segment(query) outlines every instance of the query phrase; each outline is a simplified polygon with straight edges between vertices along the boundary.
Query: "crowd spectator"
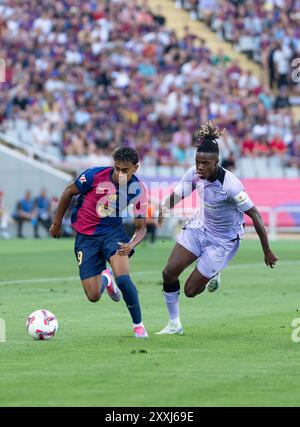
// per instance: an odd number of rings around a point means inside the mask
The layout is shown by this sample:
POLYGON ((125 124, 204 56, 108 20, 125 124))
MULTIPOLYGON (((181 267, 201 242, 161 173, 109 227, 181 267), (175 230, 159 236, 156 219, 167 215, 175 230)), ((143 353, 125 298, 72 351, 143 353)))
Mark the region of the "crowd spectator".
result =
POLYGON ((283 140, 279 134, 276 134, 270 143, 270 145, 271 153, 277 155, 281 157, 287 152, 287 147, 283 140))
POLYGON ((228 157, 223 160, 221 166, 226 169, 232 172, 235 172, 236 166, 236 160, 235 156, 233 152, 230 152, 228 157))
POLYGON ((258 137, 254 147, 254 152, 255 156, 260 157, 269 157, 271 154, 271 148, 267 138, 265 135, 262 135, 258 137))
MULTIPOLYGON (((241 142, 248 131, 254 139, 266 136, 268 145, 274 136, 273 116, 282 122, 289 108, 283 83, 287 83, 282 73, 280 88, 281 92, 274 101, 270 93, 250 71, 243 71, 238 61, 234 61, 221 51, 213 55, 202 38, 193 34, 187 26, 181 39, 167 27, 160 11, 151 11, 146 0, 142 3, 132 0, 98 1, 62 0, 48 1, 32 0, 19 3, 14 0, 3 0, 0 6, 1 57, 6 57, 7 69, 6 82, 1 84, 0 99, 0 131, 17 134, 18 138, 60 158, 63 162, 73 162, 80 158, 94 164, 109 162, 110 154, 115 147, 125 145, 138 148, 143 163, 173 166, 185 166, 193 164, 194 158, 190 155, 194 131, 210 118, 221 127, 226 127, 230 136, 222 142, 227 148, 223 158, 228 158, 230 152, 235 159, 241 154, 241 142)), ((244 26, 259 33, 262 22, 256 20, 256 10, 248 0, 239 4, 218 0, 200 1, 207 12, 207 20, 217 20, 225 35, 231 33, 233 41, 237 41, 244 26), (242 24, 238 33, 234 23, 242 24), (209 10, 214 10, 214 15, 210 16, 209 10), (240 12, 235 17, 236 7, 240 12), (249 18, 248 7, 252 11, 249 18)), ((280 132, 285 143, 300 134, 293 118, 280 132)), ((283 56, 275 50, 273 58, 277 65, 275 75, 283 56)), ((190 0, 190 7, 196 7, 198 3, 190 0)), ((282 17, 284 6, 276 12, 282 17)), ((261 10, 263 2, 259 1, 257 10, 261 10)))
POLYGON ((34 203, 35 203, 36 215, 36 220, 34 226, 34 233, 36 238, 40 237, 39 236, 38 228, 40 223, 48 233, 48 231, 51 225, 51 204, 50 200, 47 195, 47 191, 44 187, 40 193, 40 195, 36 197, 34 203))
MULTIPOLYGON (((30 223, 32 225, 34 238, 40 238, 39 227, 41 224, 46 233, 46 236, 49 236, 48 232, 50 227, 58 205, 58 198, 55 196, 48 197, 46 188, 42 188, 39 194, 35 197, 32 196, 32 192, 29 190, 26 191, 23 197, 16 202, 16 207, 11 217, 15 220, 17 227, 17 238, 24 238, 23 230, 24 222, 30 223)), ((0 237, 9 238, 10 234, 7 228, 9 223, 10 217, 4 208, 3 199, 4 193, 0 190, 0 237)), ((72 211, 76 203, 77 197, 74 197, 72 200, 64 217, 62 225, 62 237, 71 237, 75 234, 71 224, 71 217, 72 211)))
POLYGON ((300 172, 300 139, 299 137, 295 139, 294 139, 288 147, 288 154, 287 161, 287 165, 291 167, 296 167, 300 172))
POLYGON ((255 153, 255 148, 256 142, 253 138, 251 133, 249 132, 248 132, 245 137, 246 138, 242 140, 241 147, 241 152, 242 156, 247 157, 253 157, 255 153))
POLYGON ((38 237, 36 233, 36 228, 37 216, 34 199, 32 198, 31 191, 27 190, 25 193, 24 197, 19 200, 16 205, 16 209, 14 213, 13 212, 13 217, 16 222, 17 226, 17 238, 24 238, 23 231, 23 226, 24 222, 28 221, 32 224, 34 232, 34 237, 38 237))
POLYGON ((204 20, 209 27, 218 34, 219 38, 233 43, 237 49, 264 66, 268 71, 270 88, 290 86, 290 92, 299 95, 299 82, 294 82, 291 78, 293 69, 292 60, 299 57, 300 51, 300 0, 258 0, 254 2, 249 0, 176 0, 177 7, 183 7, 191 12, 192 18, 204 20))

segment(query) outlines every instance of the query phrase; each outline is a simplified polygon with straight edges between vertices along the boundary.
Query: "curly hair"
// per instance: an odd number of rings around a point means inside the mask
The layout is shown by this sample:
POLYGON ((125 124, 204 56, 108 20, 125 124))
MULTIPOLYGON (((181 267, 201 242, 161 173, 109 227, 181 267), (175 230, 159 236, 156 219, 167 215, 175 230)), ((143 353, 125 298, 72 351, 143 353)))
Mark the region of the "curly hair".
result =
POLYGON ((114 161, 126 162, 130 162, 135 165, 140 161, 138 152, 134 149, 129 147, 119 147, 114 150, 112 156, 114 161))

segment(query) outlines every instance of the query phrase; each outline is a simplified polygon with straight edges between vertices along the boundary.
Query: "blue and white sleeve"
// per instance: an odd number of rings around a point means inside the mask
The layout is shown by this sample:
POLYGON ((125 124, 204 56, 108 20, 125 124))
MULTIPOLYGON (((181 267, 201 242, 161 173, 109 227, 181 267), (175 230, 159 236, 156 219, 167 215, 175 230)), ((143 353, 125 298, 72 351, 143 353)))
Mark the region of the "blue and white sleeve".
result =
POLYGON ((92 187, 92 186, 94 179, 95 172, 95 168, 91 168, 89 169, 88 169, 82 173, 76 178, 74 182, 81 194, 84 194, 88 192, 92 187))

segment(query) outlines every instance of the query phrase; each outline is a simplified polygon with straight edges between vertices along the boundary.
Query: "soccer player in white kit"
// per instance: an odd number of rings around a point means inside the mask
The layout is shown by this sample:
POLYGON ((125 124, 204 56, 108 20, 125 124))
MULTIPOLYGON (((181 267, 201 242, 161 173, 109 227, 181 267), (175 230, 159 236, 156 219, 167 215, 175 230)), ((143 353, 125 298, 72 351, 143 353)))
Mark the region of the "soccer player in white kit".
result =
POLYGON ((172 208, 180 201, 187 197, 196 189, 199 193, 202 200, 202 214, 197 214, 186 222, 166 265, 163 271, 163 293, 169 316, 169 321, 166 327, 156 334, 182 334, 183 330, 179 315, 179 302, 180 284, 178 279, 181 273, 197 259, 197 265, 185 283, 184 292, 187 297, 194 297, 205 290, 214 291, 219 287, 220 277, 219 272, 224 269, 237 252, 244 232, 244 213, 250 217, 260 240, 264 255, 265 264, 273 268, 278 258, 270 249, 266 230, 261 215, 247 194, 240 180, 231 172, 219 166, 219 149, 217 140, 222 134, 219 129, 209 122, 201 127, 197 134, 199 145, 196 152, 195 165, 186 172, 172 193, 160 204, 158 221, 160 225, 167 211, 172 208))

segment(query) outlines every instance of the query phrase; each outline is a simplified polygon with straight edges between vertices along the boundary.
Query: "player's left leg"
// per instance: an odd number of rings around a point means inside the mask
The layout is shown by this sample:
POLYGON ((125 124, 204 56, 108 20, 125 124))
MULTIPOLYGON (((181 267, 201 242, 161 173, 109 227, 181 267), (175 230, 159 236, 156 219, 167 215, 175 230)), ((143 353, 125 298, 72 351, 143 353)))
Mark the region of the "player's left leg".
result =
MULTIPOLYGON (((207 285, 206 288, 209 292, 214 292, 220 288, 221 281, 221 277, 220 270, 218 273, 214 275, 207 285)), ((224 261, 222 266, 221 269, 224 269, 236 254, 239 248, 240 244, 240 239, 236 239, 234 242, 234 245, 231 251, 224 257, 224 261)))
POLYGON ((108 267, 102 272, 101 277, 102 285, 106 287, 106 290, 109 296, 113 301, 118 302, 120 301, 121 297, 121 293, 115 282, 113 274, 111 267, 108 267))
POLYGON ((203 292, 208 284, 215 278, 217 281, 220 271, 224 269, 235 255, 239 248, 240 240, 233 241, 224 243, 222 245, 211 241, 207 244, 197 263, 197 267, 191 274, 187 280, 185 286, 185 295, 189 297, 194 297, 203 292))
MULTIPOLYGON (((221 269, 224 269, 234 257, 238 251, 238 250, 240 246, 240 239, 236 239, 234 242, 234 245, 232 249, 225 257, 223 265, 221 269)), ((210 281, 207 285, 206 287, 209 292, 214 292, 219 289, 221 282, 221 277, 220 270, 210 281)))
POLYGON ((140 307, 137 288, 132 281, 129 274, 129 256, 121 256, 116 254, 110 257, 109 261, 111 265, 116 281, 118 287, 122 293, 125 302, 130 314, 132 318, 133 326, 135 337, 140 338, 144 338, 148 337, 148 335, 142 321, 141 309, 140 307))
POLYGON ((207 284, 212 279, 206 277, 196 268, 195 268, 188 278, 185 284, 184 291, 186 296, 189 297, 194 297, 199 294, 203 292, 205 289, 207 284))
POLYGON ((221 276, 219 271, 208 283, 206 286, 206 288, 208 291, 209 292, 214 292, 219 289, 221 281, 221 276))
POLYGON ((116 302, 119 302, 121 298, 121 294, 119 288, 114 284, 113 274, 110 268, 106 268, 106 269, 102 271, 101 275, 91 277, 82 280, 82 285, 84 290, 87 297, 91 302, 95 302, 99 301, 101 297, 105 290, 106 290, 111 299, 116 302))

